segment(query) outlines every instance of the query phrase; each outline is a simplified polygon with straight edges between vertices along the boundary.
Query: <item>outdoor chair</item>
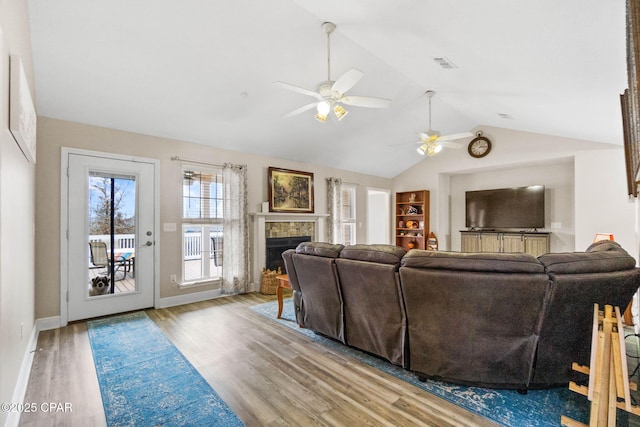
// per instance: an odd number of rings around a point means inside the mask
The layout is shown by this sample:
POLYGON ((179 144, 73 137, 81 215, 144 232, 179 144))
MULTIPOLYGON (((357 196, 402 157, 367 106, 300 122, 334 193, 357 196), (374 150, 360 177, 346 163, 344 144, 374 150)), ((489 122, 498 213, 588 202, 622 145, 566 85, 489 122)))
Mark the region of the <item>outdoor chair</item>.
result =
MULTIPOLYGON (((106 268, 106 270, 100 274, 109 274, 111 270, 110 260, 107 249, 106 243, 101 241, 90 241, 89 243, 91 258, 92 268, 106 268)), ((126 274, 129 261, 127 258, 120 256, 115 256, 114 275, 120 269, 122 269, 123 275, 122 280, 126 278, 126 274)))

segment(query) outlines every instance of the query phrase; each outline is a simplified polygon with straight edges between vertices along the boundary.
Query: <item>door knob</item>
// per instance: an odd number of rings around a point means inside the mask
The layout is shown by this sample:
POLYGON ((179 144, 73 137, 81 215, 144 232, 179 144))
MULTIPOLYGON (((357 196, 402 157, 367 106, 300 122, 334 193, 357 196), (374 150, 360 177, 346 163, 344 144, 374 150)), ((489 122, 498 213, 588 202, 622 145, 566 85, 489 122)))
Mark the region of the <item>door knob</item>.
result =
POLYGON ((153 243, 151 241, 147 241, 145 244, 145 246, 152 246, 153 243))

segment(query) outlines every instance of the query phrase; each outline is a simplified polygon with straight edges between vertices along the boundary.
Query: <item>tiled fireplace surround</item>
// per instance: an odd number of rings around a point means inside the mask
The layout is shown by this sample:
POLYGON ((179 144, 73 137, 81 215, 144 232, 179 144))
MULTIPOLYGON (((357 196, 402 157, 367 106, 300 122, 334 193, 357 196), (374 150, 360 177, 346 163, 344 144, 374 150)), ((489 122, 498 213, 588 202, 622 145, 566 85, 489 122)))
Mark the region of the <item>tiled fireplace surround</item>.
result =
POLYGON ((253 225, 253 236, 252 241, 253 245, 252 276, 252 289, 259 290, 261 274, 266 262, 266 239, 273 237, 284 237, 311 236, 311 240, 316 241, 324 241, 325 231, 325 219, 328 215, 316 214, 272 213, 264 212, 266 213, 252 213, 253 225))

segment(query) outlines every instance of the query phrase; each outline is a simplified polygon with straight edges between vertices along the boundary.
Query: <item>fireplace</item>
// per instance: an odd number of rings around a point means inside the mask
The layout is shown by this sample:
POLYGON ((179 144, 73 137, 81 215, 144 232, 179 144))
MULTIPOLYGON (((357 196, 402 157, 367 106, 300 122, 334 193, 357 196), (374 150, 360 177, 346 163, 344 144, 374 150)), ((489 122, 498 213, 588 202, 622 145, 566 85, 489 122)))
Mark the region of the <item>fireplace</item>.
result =
POLYGON ((295 249, 299 243, 311 241, 311 236, 292 236, 290 237, 266 238, 266 268, 270 270, 275 270, 279 267, 284 274, 286 270, 281 254, 288 249, 295 249))
MULTIPOLYGON (((266 240, 273 238, 298 238, 303 237, 307 240, 316 241, 324 241, 325 231, 325 219, 328 215, 324 214, 255 212, 250 214, 253 218, 252 273, 252 290, 259 291, 263 268, 269 268, 273 269, 273 265, 267 267, 266 240)), ((283 263, 281 255, 287 248, 279 248, 279 252, 276 257, 278 261, 283 263)), ((292 243, 290 247, 295 248, 298 243, 292 243)))

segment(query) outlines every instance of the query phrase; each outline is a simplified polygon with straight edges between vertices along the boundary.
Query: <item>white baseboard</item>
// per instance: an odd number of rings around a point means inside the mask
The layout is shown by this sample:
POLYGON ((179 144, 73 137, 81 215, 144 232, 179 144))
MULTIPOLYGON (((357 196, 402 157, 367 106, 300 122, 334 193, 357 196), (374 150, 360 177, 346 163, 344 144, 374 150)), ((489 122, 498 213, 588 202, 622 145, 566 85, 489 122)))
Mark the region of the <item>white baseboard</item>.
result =
POLYGON ((155 306, 157 309, 161 308, 165 308, 182 305, 190 303, 204 301, 210 299, 216 298, 222 296, 221 291, 219 290, 208 290, 210 291, 196 292, 177 296, 162 298, 161 297, 155 306))
MULTIPOLYGON (((219 289, 215 290, 212 290, 200 292, 196 292, 177 296, 161 298, 155 306, 156 309, 165 308, 203 301, 224 296, 219 289)), ((254 283, 250 283, 248 289, 249 292, 259 292, 259 286, 254 283)))
POLYGON ((54 317, 42 318, 36 320, 36 324, 38 332, 60 328, 61 326, 61 320, 60 316, 52 316, 54 317))
MULTIPOLYGON (((12 398, 12 403, 18 403, 23 402, 25 397, 34 357, 34 352, 36 351, 39 332, 37 322, 32 328, 22 362, 12 398)), ((5 421, 5 427, 17 427, 19 424, 21 412, 19 411, 10 411, 5 421)))

